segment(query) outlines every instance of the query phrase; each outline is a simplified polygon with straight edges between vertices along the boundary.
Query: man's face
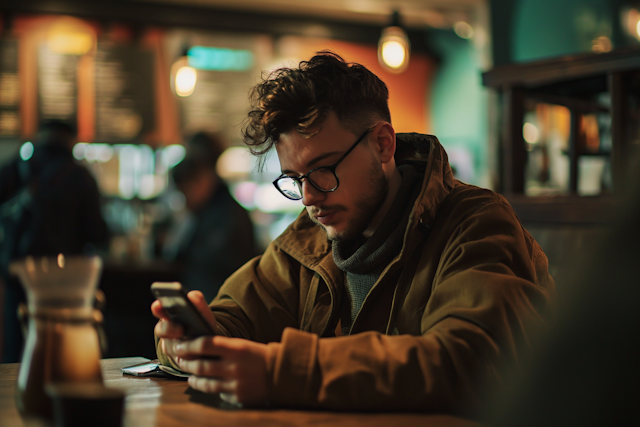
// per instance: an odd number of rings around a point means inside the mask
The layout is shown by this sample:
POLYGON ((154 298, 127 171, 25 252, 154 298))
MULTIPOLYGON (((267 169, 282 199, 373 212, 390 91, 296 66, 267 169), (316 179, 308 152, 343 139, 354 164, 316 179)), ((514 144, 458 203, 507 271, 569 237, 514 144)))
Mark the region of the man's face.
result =
MULTIPOLYGON (((335 171, 339 181, 339 187, 333 192, 322 192, 313 187, 305 178, 303 182, 303 202, 311 219, 326 231, 328 239, 339 241, 351 239, 363 233, 383 203, 388 193, 388 180, 384 173, 381 163, 371 147, 372 143, 368 134, 339 165, 335 171)), ((359 136, 343 128, 334 113, 330 113, 319 132, 310 138, 306 138, 295 130, 283 134, 276 145, 282 172, 291 176, 301 176, 318 167, 332 165, 352 146, 359 136)))

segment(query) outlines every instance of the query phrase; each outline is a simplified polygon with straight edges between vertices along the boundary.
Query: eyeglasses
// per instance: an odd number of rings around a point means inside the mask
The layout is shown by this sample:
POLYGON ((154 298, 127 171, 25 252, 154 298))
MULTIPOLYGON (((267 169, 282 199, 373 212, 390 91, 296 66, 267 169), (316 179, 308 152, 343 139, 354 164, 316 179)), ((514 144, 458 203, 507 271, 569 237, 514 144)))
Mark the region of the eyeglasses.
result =
POLYGON ((319 191, 324 192, 333 192, 339 187, 339 180, 336 174, 336 168, 347 156, 373 129, 371 128, 365 131, 357 140, 342 156, 334 165, 318 167, 310 171, 305 175, 297 177, 283 174, 272 182, 278 191, 287 198, 293 200, 300 200, 303 198, 302 191, 302 180, 306 178, 312 186, 319 191))

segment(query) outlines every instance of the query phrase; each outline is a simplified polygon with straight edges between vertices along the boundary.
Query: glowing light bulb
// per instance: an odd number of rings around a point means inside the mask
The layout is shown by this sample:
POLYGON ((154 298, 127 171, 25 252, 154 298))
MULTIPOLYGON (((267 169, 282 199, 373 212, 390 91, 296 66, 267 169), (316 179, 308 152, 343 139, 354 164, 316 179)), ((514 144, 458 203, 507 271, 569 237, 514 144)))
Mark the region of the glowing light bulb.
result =
POLYGON ((383 61, 389 66, 393 68, 397 68, 401 67, 405 59, 406 54, 404 48, 398 41, 392 40, 391 41, 385 42, 382 47, 382 53, 383 61))
POLYGON ((190 95, 194 92, 197 80, 197 73, 196 69, 190 66, 188 60, 187 56, 183 56, 174 63, 171 68, 171 86, 178 96, 185 97, 190 95))
POLYGON ((192 67, 188 66, 184 66, 179 68, 176 74, 175 82, 176 92, 179 96, 185 97, 190 95, 194 92, 196 84, 197 79, 197 75, 196 70, 192 67))
POLYGON ((379 63, 389 71, 393 73, 401 73, 405 71, 409 63, 409 55, 410 49, 408 39, 405 32, 399 27, 388 27, 383 30, 379 43, 378 51, 379 63))

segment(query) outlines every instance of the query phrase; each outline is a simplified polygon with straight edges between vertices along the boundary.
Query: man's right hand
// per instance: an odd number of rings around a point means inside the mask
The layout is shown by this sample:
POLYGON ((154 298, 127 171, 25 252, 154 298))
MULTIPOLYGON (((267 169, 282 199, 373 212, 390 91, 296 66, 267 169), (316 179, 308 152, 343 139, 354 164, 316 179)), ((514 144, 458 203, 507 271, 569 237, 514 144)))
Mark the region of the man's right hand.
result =
MULTIPOLYGON (((176 355, 174 349, 175 345, 184 337, 184 329, 181 325, 172 321, 163 309, 160 301, 157 300, 152 303, 151 308, 153 315, 159 319, 154 329, 156 336, 161 339, 162 350, 165 354, 173 359, 176 355)), ((199 291, 195 290, 190 292, 186 295, 189 299, 213 328, 216 331, 217 322, 206 301, 203 294, 199 291)))

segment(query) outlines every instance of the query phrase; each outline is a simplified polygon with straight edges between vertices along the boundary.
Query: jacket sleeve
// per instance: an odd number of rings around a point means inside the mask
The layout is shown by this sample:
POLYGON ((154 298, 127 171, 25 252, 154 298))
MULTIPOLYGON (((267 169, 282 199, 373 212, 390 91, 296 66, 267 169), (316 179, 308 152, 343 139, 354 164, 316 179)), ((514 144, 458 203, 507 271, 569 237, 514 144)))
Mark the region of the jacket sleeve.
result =
POLYGON ((417 272, 407 297, 415 299, 424 298, 427 302, 423 312, 417 316, 421 334, 389 336, 375 332, 366 332, 347 337, 319 338, 315 335, 291 329, 285 330, 280 344, 272 344, 269 353, 269 366, 273 375, 273 402, 281 406, 323 408, 337 410, 374 410, 467 413, 477 405, 485 386, 493 386, 499 379, 498 373, 503 362, 517 359, 519 346, 544 319, 544 312, 553 304, 553 282, 548 273, 546 258, 537 244, 521 226, 507 202, 493 202, 485 205, 465 217, 455 226, 441 232, 449 234, 442 249, 433 283, 414 283, 421 276, 417 272), (414 293, 417 288, 423 295, 414 293))
MULTIPOLYGON (((299 283, 303 277, 314 274, 295 261, 275 244, 271 243, 263 255, 256 257, 248 262, 227 279, 210 306, 217 320, 218 334, 227 336, 242 338, 264 343, 279 341, 283 330, 288 327, 298 327, 299 299, 299 283)), ((178 368, 162 350, 161 341, 156 336, 156 352, 161 363, 178 368)), ((309 277, 305 282, 310 282, 309 277)))
POLYGON ((313 272, 304 267, 279 248, 275 243, 271 243, 263 255, 257 257, 247 263, 229 277, 210 306, 216 318, 221 334, 266 343, 280 340, 283 330, 287 327, 299 327, 299 320, 300 283, 304 282, 308 283, 313 272))

